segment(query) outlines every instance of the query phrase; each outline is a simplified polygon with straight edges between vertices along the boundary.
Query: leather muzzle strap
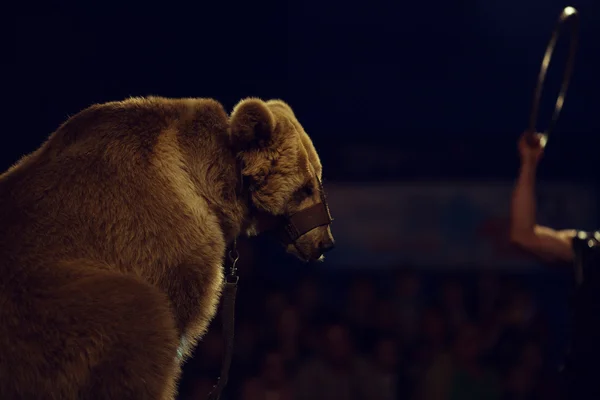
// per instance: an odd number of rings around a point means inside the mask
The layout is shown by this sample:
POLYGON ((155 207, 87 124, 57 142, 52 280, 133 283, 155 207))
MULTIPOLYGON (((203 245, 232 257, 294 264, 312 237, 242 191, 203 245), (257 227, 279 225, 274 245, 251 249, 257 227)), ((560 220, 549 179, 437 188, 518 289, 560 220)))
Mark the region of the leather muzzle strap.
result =
POLYGON ((286 218, 282 225, 280 239, 284 245, 294 244, 301 236, 318 227, 328 225, 333 221, 321 180, 317 178, 320 194, 321 201, 286 218))
POLYGON ((328 225, 332 222, 332 219, 326 202, 319 202, 310 207, 296 213, 287 218, 282 230, 281 241, 287 245, 295 243, 298 238, 310 231, 318 227, 328 225))

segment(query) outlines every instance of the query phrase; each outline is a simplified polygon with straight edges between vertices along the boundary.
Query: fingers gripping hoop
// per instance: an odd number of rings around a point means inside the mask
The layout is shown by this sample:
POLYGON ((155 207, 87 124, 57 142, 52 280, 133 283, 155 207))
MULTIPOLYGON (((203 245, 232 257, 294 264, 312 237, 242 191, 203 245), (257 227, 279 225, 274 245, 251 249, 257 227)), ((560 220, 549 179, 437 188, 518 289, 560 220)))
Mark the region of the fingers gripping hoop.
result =
POLYGON ((550 133, 554 129, 562 108, 573 70, 577 47, 579 19, 578 11, 572 7, 566 7, 561 14, 546 49, 539 73, 536 87, 534 93, 529 122, 529 132, 535 133, 538 117, 541 96, 548 68, 562 28, 565 24, 570 23, 570 28, 571 38, 569 46, 569 53, 567 58, 560 91, 557 98, 553 114, 550 122, 545 132, 541 134, 541 142, 542 146, 546 145, 550 133))

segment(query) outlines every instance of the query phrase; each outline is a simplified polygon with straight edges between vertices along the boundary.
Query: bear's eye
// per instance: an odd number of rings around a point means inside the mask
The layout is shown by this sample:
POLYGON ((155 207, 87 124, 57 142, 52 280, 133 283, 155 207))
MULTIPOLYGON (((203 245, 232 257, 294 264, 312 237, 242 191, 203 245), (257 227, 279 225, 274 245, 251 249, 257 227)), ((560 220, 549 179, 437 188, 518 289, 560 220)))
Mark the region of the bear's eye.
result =
POLYGON ((314 187, 310 184, 306 184, 297 190, 294 196, 297 201, 300 202, 308 198, 313 196, 314 192, 314 187))
POLYGON ((302 190, 305 196, 307 197, 311 197, 314 193, 314 189, 312 185, 305 185, 302 190))

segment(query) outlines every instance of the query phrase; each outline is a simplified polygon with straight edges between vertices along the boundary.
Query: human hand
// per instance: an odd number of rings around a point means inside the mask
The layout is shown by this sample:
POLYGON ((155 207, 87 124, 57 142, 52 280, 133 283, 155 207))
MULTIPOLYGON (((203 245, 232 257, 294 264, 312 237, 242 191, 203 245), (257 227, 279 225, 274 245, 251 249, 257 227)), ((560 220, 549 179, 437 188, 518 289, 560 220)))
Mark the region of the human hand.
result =
POLYGON ((533 133, 526 130, 521 136, 518 142, 518 148, 522 164, 523 163, 530 163, 537 164, 542 157, 547 140, 547 136, 543 134, 539 133, 533 133))

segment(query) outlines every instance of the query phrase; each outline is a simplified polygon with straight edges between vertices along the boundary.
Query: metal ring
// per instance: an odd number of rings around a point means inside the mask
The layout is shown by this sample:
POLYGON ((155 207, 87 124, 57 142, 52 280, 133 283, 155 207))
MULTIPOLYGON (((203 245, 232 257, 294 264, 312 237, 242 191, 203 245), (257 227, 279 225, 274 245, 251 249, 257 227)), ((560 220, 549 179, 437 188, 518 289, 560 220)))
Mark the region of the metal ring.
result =
POLYGON ((579 19, 578 12, 574 7, 566 7, 561 14, 547 46, 541 66, 536 87, 534 93, 529 122, 529 131, 533 133, 536 132, 536 126, 538 115, 542 91, 550 61, 563 25, 568 21, 572 21, 571 38, 569 52, 564 72, 560 91, 556 101, 553 115, 546 131, 542 133, 542 145, 545 146, 550 132, 554 129, 563 106, 566 94, 570 81, 572 75, 577 47, 579 19))

